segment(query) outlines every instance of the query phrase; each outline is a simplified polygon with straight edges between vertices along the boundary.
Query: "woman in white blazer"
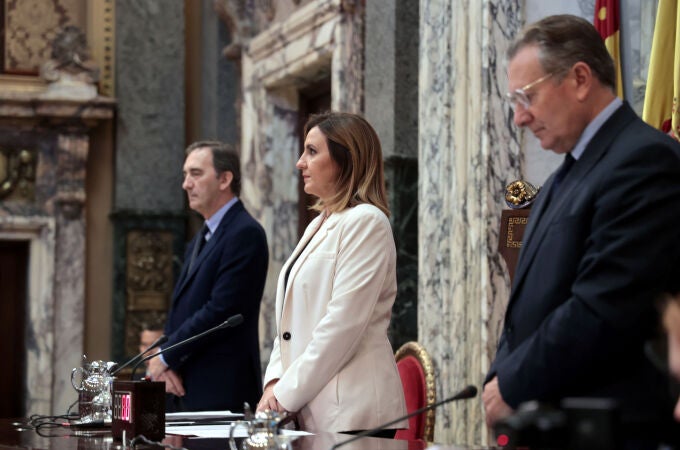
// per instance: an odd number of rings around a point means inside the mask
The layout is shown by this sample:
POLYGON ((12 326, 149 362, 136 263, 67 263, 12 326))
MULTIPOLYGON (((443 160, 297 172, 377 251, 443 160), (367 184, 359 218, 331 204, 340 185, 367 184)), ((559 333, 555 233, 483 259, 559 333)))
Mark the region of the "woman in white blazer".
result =
MULTIPOLYGON (((308 431, 359 432, 394 420, 406 414, 403 391, 387 332, 396 293, 396 251, 388 216, 381 147, 377 134, 366 120, 355 114, 331 112, 311 117, 305 126, 305 140, 303 152, 295 167, 302 171, 305 192, 319 197, 314 207, 321 214, 310 223, 292 255, 283 267, 277 283, 276 308, 277 334, 264 380, 264 393, 256 409, 295 412, 301 428, 308 431)), ((396 429, 408 427, 407 421, 401 421, 384 435, 393 436, 396 429)))

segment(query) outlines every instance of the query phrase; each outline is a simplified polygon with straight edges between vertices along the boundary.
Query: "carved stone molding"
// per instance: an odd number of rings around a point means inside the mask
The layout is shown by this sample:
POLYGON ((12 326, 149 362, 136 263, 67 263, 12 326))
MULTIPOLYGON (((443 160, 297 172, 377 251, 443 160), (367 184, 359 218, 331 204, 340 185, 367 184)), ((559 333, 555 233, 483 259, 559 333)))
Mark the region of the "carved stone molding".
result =
POLYGON ((341 3, 341 7, 343 12, 351 14, 355 13, 358 8, 360 7, 359 2, 361 0, 342 0, 341 3))
POLYGON ((247 11, 246 5, 244 0, 214 0, 214 9, 220 19, 227 27, 231 35, 231 43, 222 50, 222 54, 228 59, 234 61, 240 61, 241 56, 244 44, 253 36, 255 27, 252 17, 247 11))
POLYGON ((0 89, 4 92, 12 92, 28 94, 45 92, 46 84, 44 80, 36 76, 26 76, 16 75, 0 74, 0 89))
POLYGON ((67 132, 85 132, 102 120, 108 120, 112 118, 115 104, 115 100, 104 97, 98 97, 85 101, 76 101, 69 99, 47 99, 38 94, 29 92, 25 93, 0 93, 0 121, 11 122, 23 127, 30 126, 58 126, 67 132))
POLYGON ((67 220, 76 220, 82 217, 83 210, 85 199, 85 195, 84 194, 75 193, 70 195, 66 193, 58 193, 55 199, 62 217, 67 220))
POLYGON ((95 84, 99 78, 99 70, 90 58, 85 35, 77 26, 66 26, 54 39, 51 44, 52 49, 51 58, 40 67, 40 76, 48 82, 47 89, 43 96, 49 98, 90 99, 97 96, 97 89, 95 84))
POLYGON ((269 22, 273 21, 276 15, 276 4, 275 0, 259 0, 258 4, 260 9, 264 14, 266 18, 269 22))
MULTIPOLYGON (((288 47, 298 39, 316 37, 317 43, 312 38, 312 45, 317 48, 328 39, 332 39, 332 36, 326 36, 313 30, 320 28, 327 23, 331 23, 338 18, 342 9, 342 2, 338 0, 326 0, 313 2, 301 8, 292 15, 283 23, 275 24, 253 38, 248 47, 249 56, 256 61, 262 60, 270 55, 281 52, 284 48, 288 47)), ((308 52, 309 48, 304 50, 308 52)))

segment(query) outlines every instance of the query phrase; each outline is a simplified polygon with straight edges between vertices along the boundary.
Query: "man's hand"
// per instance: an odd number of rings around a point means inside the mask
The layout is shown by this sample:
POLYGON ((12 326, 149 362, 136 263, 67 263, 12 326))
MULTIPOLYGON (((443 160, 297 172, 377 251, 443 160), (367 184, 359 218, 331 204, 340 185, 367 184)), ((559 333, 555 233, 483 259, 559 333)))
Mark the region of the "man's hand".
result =
POLYGON ((158 379, 162 373, 168 370, 168 366, 158 357, 149 360, 149 363, 147 368, 147 372, 151 377, 152 381, 160 381, 158 379))
POLYGON ((285 408, 280 404, 273 393, 273 389, 278 380, 278 379, 269 382, 264 389, 263 395, 257 406, 256 412, 268 410, 279 412, 286 412, 285 408))
POLYGON ((159 377, 157 381, 164 381, 167 393, 173 394, 179 397, 183 397, 185 394, 185 392, 182 379, 177 373, 170 369, 166 369, 159 377))
POLYGON ((498 378, 494 377, 490 382, 485 385, 482 395, 486 417, 486 423, 488 427, 492 427, 497 421, 512 414, 513 410, 503 399, 499 389, 498 378))

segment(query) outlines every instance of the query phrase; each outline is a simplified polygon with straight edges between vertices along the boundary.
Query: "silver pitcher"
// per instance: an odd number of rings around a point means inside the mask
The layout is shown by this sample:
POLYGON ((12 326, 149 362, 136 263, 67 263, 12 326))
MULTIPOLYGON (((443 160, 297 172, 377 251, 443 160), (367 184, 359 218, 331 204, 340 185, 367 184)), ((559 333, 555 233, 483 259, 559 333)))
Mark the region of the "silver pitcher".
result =
POLYGON ((281 427, 290 416, 286 413, 278 413, 274 411, 269 411, 257 412, 253 417, 247 404, 246 403, 245 420, 233 422, 230 427, 229 440, 230 450, 239 450, 236 445, 234 438, 234 431, 239 426, 246 426, 249 436, 242 441, 241 450, 292 450, 291 442, 295 437, 285 435, 280 433, 281 427))
POLYGON ((102 422, 107 423, 111 423, 111 406, 112 402, 111 389, 112 383, 114 378, 111 374, 112 369, 116 366, 116 362, 105 362, 100 360, 96 360, 89 363, 84 362, 82 366, 73 369, 71 373, 71 384, 78 393, 78 402, 80 419, 80 423, 102 422))

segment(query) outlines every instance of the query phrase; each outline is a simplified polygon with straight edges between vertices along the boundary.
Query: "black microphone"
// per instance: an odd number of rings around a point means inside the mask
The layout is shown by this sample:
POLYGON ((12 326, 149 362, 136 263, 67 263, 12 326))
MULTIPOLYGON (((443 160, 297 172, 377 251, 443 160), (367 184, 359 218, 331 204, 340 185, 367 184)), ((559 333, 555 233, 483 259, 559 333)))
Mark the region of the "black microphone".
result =
POLYGON ((237 314, 230 317, 222 323, 212 328, 165 348, 151 355, 146 356, 138 361, 133 368, 131 378, 133 379, 137 368, 144 362, 157 356, 165 352, 192 342, 216 331, 236 326, 242 323, 244 319, 242 314, 237 314))
POLYGON ((154 349, 167 342, 168 338, 166 335, 162 335, 151 344, 151 345, 134 357, 129 360, 124 364, 120 366, 111 372, 111 376, 113 376, 121 370, 126 367, 136 362, 152 349, 154 349))
POLYGON ((395 424, 401 421, 418 415, 452 401, 468 399, 476 396, 477 392, 477 387, 470 385, 465 388, 453 396, 426 406, 404 416, 379 426, 372 429, 366 430, 353 436, 347 440, 341 441, 333 445, 330 450, 338 449, 336 448, 364 437, 370 436, 395 424))

